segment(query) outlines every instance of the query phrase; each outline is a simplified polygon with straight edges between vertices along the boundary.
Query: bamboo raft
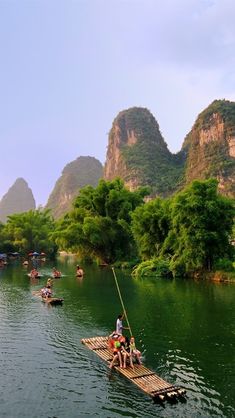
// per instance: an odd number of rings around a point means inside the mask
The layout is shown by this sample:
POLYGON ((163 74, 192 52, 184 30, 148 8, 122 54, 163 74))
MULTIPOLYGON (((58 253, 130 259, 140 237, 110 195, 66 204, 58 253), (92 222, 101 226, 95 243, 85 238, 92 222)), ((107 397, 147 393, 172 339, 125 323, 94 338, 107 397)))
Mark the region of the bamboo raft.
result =
POLYGON ((32 292, 33 295, 39 297, 42 301, 44 303, 52 305, 62 305, 62 304, 64 300, 63 298, 59 298, 51 297, 45 298, 41 296, 41 291, 36 291, 32 292))
MULTIPOLYGON (((155 400, 161 401, 175 399, 184 396, 187 390, 171 384, 167 382, 161 378, 154 372, 144 366, 145 365, 134 364, 134 370, 128 365, 126 369, 115 366, 113 367, 121 374, 122 374, 155 400)), ((112 351, 108 346, 108 337, 94 337, 81 340, 83 344, 93 351, 100 357, 107 362, 111 362, 113 355, 112 351)))
POLYGON ((63 303, 64 299, 62 298, 55 298, 51 297, 45 298, 42 297, 42 301, 45 303, 52 305, 61 305, 63 303))

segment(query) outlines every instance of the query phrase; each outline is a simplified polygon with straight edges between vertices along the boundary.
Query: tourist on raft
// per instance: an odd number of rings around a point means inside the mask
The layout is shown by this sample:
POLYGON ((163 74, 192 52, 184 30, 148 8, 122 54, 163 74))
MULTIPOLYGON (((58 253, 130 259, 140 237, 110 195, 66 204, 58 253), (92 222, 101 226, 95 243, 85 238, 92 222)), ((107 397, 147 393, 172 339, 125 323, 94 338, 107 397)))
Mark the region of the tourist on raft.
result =
POLYGON ((50 277, 49 279, 48 277, 47 284, 46 286, 50 286, 50 289, 53 285, 53 281, 50 277))
POLYGON ((119 338, 119 335, 114 332, 110 335, 108 343, 113 353, 113 358, 109 366, 110 370, 114 365, 115 361, 117 360, 119 361, 119 365, 122 369, 123 367, 121 351, 121 344, 118 338, 119 338))
POLYGON ((41 289, 41 295, 43 298, 47 298, 46 299, 51 297, 52 295, 52 293, 50 285, 47 285, 47 286, 41 289))
POLYGON ((123 360, 123 368, 126 368, 127 362, 128 359, 130 364, 130 365, 133 369, 134 368, 133 363, 132 355, 130 351, 130 343, 128 337, 121 335, 118 339, 121 345, 121 353, 123 360))
POLYGON ((133 356, 136 360, 138 364, 142 364, 141 359, 141 353, 136 347, 135 343, 135 339, 132 335, 130 339, 130 344, 129 344, 131 359, 133 356))
POLYGON ((120 314, 120 316, 119 314, 116 322, 116 333, 120 335, 122 335, 123 329, 128 330, 130 329, 128 327, 124 327, 123 324, 124 314, 120 314))
POLYGON ((76 267, 76 276, 79 277, 83 277, 84 273, 83 269, 78 265, 76 267))
POLYGON ((127 366, 127 360, 129 360, 129 363, 132 368, 134 368, 133 363, 132 356, 130 352, 129 341, 128 337, 122 336, 124 335, 118 335, 115 331, 110 335, 109 340, 109 346, 111 349, 113 353, 113 358, 108 368, 112 368, 114 364, 118 359, 119 363, 120 368, 126 368, 127 366))
POLYGON ((118 358, 120 366, 126 368, 127 360, 129 360, 130 365, 133 369, 133 360, 134 360, 140 365, 142 364, 141 357, 141 353, 136 347, 135 340, 134 336, 131 336, 130 341, 128 337, 121 334, 118 334, 117 331, 113 331, 113 332, 109 337, 108 343, 110 348, 112 349, 114 356, 111 363, 109 367, 112 368, 114 363, 118 358))
POLYGON ((59 271, 54 267, 53 266, 52 275, 54 278, 60 278, 61 276, 61 272, 59 271))
POLYGON ((39 273, 36 268, 35 268, 31 270, 30 275, 31 278, 35 278, 39 277, 39 273))

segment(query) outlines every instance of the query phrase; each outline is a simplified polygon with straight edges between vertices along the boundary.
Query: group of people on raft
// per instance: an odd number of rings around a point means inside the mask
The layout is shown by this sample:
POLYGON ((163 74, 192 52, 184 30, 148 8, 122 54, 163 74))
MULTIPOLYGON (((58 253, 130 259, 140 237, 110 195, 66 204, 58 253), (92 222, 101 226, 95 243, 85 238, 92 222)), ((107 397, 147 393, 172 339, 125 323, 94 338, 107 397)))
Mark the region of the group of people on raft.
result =
MULTIPOLYGON (((39 278, 40 276, 40 274, 36 268, 33 268, 30 272, 29 274, 31 278, 39 278)), ((60 278, 62 275, 63 274, 59 271, 54 267, 53 266, 52 273, 52 277, 55 278, 60 278)))
POLYGON ((122 326, 122 322, 124 315, 119 314, 116 323, 116 330, 109 336, 108 343, 109 348, 113 351, 113 357, 108 368, 112 368, 117 361, 121 368, 127 368, 127 360, 129 363, 131 368, 134 368, 133 360, 142 365, 141 361, 141 352, 136 348, 134 336, 131 336, 130 339, 122 334, 123 329, 128 329, 130 328, 122 326))
POLYGON ((41 297, 47 299, 52 297, 52 290, 53 280, 50 278, 48 278, 46 286, 43 287, 40 291, 41 297))
POLYGON ((30 274, 29 274, 31 278, 39 278, 40 276, 40 275, 37 269, 35 268, 33 268, 30 272, 30 274))
POLYGON ((62 274, 61 271, 58 270, 54 267, 53 266, 52 272, 52 276, 55 278, 61 278, 62 274))
MULTIPOLYGON (((52 277, 56 279, 56 278, 60 278, 62 277, 62 273, 54 267, 53 266, 52 273, 52 277)), ((35 268, 34 268, 30 271, 29 276, 32 278, 36 278, 40 277, 40 275, 37 269, 35 268)), ((79 277, 83 277, 84 273, 83 269, 78 265, 77 264, 76 271, 76 276, 79 277)))

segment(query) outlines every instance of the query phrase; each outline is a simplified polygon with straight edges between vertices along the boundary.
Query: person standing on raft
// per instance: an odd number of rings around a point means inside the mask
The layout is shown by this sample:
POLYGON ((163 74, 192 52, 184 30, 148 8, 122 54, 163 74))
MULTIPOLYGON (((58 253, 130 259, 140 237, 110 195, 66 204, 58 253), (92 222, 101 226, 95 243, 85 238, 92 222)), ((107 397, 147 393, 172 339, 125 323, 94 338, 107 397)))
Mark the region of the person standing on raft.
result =
POLYGON ((120 316, 119 314, 116 322, 116 333, 120 335, 122 335, 123 329, 129 330, 129 327, 125 327, 123 326, 123 322, 122 322, 124 318, 124 314, 120 314, 120 316))

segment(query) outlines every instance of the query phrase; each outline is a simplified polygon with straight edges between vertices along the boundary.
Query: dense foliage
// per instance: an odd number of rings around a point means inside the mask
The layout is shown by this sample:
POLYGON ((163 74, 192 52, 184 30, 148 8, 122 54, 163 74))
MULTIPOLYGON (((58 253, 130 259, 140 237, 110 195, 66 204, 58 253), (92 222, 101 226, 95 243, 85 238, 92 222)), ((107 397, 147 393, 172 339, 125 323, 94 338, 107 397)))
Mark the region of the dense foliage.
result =
POLYGON ((235 213, 234 201, 224 197, 217 193, 217 181, 213 179, 203 181, 195 181, 183 191, 179 193, 167 201, 156 200, 148 203, 143 207, 137 208, 133 214, 132 230, 138 246, 140 257, 144 260, 154 258, 161 256, 169 263, 169 267, 173 275, 190 275, 200 271, 209 271, 214 268, 220 259, 232 259, 233 255, 233 247, 230 242, 232 235, 233 221, 235 213))
POLYGON ((49 210, 30 210, 30 211, 9 216, 6 224, 0 227, 0 233, 1 241, 0 250, 3 252, 7 252, 16 251, 22 254, 27 254, 32 251, 45 252, 49 256, 55 255, 57 251, 57 247, 54 242, 50 239, 50 235, 53 230, 55 225, 49 210))
POLYGON ((132 229, 133 235, 138 247, 139 254, 142 260, 147 260, 153 257, 157 257, 161 252, 162 246, 164 242, 168 235, 170 227, 170 223, 169 200, 165 200, 158 198, 149 202, 144 205, 139 207, 133 212, 132 217, 132 229))
MULTIPOLYGON (((111 263, 134 259, 138 255, 144 264, 136 267, 135 273, 143 275, 149 272, 159 275, 192 275, 197 272, 210 271, 223 261, 221 260, 233 260, 233 247, 230 242, 232 237, 233 220, 235 214, 234 201, 220 195, 217 191, 218 184, 216 180, 195 181, 184 190, 169 199, 163 199, 157 198, 143 204, 143 199, 147 191, 143 189, 133 192, 126 189, 120 178, 110 182, 101 180, 97 188, 89 186, 82 189, 74 204, 74 209, 58 222, 55 231, 52 235, 58 245, 63 249, 77 252, 83 257, 88 255, 99 260, 100 262, 111 263)), ((226 261, 222 262, 229 265, 226 261)))
POLYGON ((234 201, 220 195, 217 191, 218 182, 213 179, 202 181, 195 181, 183 191, 179 193, 173 198, 171 208, 171 229, 164 245, 163 252, 169 250, 172 255, 170 266, 174 274, 190 274, 196 271, 205 270, 209 271, 214 268, 215 264, 219 259, 224 257, 231 258, 233 255, 233 248, 230 242, 235 214, 234 201))
POLYGON ((77 253, 83 258, 88 257, 101 263, 134 264, 139 259, 143 263, 136 265, 133 274, 140 276, 149 275, 169 277, 174 276, 192 276, 216 269, 228 270, 233 268, 232 264, 234 260, 234 248, 232 244, 234 237, 234 226, 235 208, 234 201, 219 194, 217 190, 218 182, 214 179, 195 181, 173 197, 166 199, 157 198, 151 201, 143 202, 149 191, 145 187, 133 192, 125 188, 123 181, 118 178, 110 182, 101 180, 96 188, 89 186, 82 188, 73 205, 73 209, 55 223, 48 210, 36 210, 9 216, 6 224, 0 224, 0 252, 11 252, 15 251, 25 254, 32 251, 45 252, 50 256, 55 254, 58 248, 77 253))
POLYGON ((136 255, 136 246, 134 242, 130 227, 132 211, 139 205, 143 204, 143 198, 148 193, 148 189, 140 189, 139 191, 131 192, 125 188, 122 180, 117 179, 110 182, 101 180, 96 188, 89 186, 82 189, 74 202, 74 209, 58 222, 57 227, 53 235, 56 242, 61 248, 79 253, 83 257, 89 256, 97 259, 101 262, 109 263, 119 260, 127 260, 136 255))

